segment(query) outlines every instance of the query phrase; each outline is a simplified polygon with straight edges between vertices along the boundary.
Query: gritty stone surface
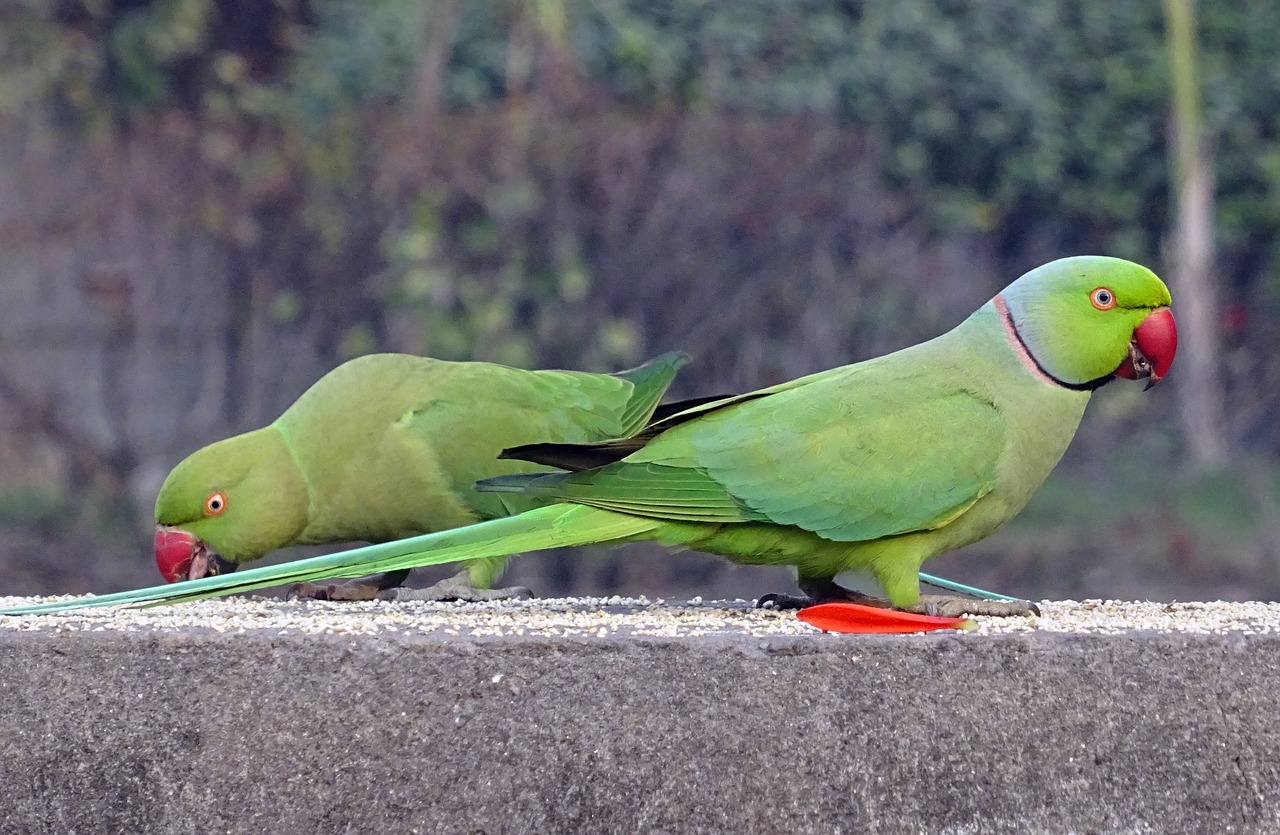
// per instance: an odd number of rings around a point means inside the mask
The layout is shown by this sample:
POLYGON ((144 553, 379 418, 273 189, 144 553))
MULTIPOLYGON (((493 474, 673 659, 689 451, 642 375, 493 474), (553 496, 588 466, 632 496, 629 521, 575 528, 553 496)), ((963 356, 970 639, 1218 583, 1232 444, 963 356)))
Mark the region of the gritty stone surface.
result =
POLYGON ((1280 605, 1043 602, 1042 617, 981 622, 978 631, 905 636, 825 636, 784 613, 751 610, 747 604, 612 599, 465 605, 221 600, 143 610, 103 610, 0 620, 0 833, 407 832, 1280 832, 1280 605))

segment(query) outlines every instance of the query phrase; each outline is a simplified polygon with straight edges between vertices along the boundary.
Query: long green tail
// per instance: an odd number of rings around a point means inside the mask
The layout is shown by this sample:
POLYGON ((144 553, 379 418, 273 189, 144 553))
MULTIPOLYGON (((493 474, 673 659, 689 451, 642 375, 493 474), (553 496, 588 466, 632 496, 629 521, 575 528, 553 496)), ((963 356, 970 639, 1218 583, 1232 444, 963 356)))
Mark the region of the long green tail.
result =
POLYGON ((29 606, 0 609, 0 616, 50 613, 92 607, 183 602, 292 583, 351 577, 488 557, 507 556, 526 551, 610 542, 643 535, 662 527, 663 522, 583 506, 562 504, 547 506, 514 516, 391 542, 372 545, 298 561, 154 587, 29 606))
POLYGON ((933 586, 983 599, 1013 601, 1021 600, 1019 598, 985 590, 922 572, 919 573, 920 580, 933 586))
MULTIPOLYGON (((474 525, 277 565, 142 589, 0 610, 0 616, 52 613, 84 608, 127 605, 139 606, 190 601, 286 584, 349 577, 553 548, 612 542, 651 534, 661 528, 664 522, 578 505, 558 504, 474 525)), ((1016 599, 921 573, 921 579, 936 586, 991 599, 1016 599)))

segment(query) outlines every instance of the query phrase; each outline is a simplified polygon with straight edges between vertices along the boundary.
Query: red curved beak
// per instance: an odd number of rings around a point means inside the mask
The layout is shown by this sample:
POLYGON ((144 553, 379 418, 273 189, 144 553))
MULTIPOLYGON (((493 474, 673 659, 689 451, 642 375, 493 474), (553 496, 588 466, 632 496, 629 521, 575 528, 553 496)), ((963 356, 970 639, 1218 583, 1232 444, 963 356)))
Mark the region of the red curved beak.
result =
POLYGON ((194 535, 182 530, 157 525, 154 537, 154 553, 158 569, 167 582, 176 582, 187 579, 188 575, 199 541, 194 535))
POLYGON ((1171 367, 1176 353, 1177 343, 1177 328, 1172 312, 1167 306, 1156 309, 1144 319, 1134 331, 1128 356, 1115 371, 1116 375, 1132 379, 1148 378, 1147 389, 1163 379, 1171 367))

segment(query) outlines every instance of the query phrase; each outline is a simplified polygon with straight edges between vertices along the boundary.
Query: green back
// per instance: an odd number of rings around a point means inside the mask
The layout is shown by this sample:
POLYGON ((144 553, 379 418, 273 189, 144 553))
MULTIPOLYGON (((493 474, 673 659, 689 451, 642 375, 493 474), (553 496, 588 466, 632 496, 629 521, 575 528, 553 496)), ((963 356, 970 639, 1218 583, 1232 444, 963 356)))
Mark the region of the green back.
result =
POLYGON ((683 354, 667 354, 638 369, 618 375, 560 371, 528 371, 487 363, 456 363, 403 355, 385 354, 365 356, 334 369, 274 423, 292 449, 311 491, 310 522, 300 541, 325 542, 351 538, 388 539, 452 527, 525 509, 533 503, 480 494, 472 489, 477 479, 540 468, 524 462, 497 459, 506 447, 542 441, 587 443, 629 435, 644 426, 679 368, 688 360, 683 354))

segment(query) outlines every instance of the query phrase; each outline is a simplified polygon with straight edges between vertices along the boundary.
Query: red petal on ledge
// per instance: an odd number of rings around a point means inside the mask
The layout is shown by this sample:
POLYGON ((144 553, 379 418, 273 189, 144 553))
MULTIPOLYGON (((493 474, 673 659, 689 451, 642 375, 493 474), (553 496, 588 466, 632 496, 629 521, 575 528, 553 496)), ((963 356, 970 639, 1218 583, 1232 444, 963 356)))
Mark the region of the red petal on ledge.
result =
POLYGON ((802 609, 796 614, 799 619, 825 632, 864 634, 899 634, 916 633, 944 629, 957 629, 968 630, 976 628, 976 622, 966 618, 940 617, 910 613, 896 610, 844 602, 818 604, 802 609))

